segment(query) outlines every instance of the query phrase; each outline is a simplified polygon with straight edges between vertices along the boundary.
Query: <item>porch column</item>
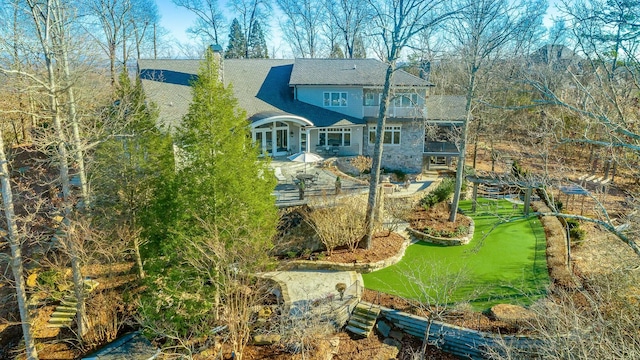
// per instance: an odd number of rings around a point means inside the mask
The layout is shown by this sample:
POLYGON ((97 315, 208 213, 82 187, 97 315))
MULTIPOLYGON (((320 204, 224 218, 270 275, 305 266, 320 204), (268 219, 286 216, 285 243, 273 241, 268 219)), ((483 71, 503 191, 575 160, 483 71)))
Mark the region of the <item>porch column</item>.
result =
POLYGON ((310 134, 310 130, 309 128, 305 128, 306 138, 306 145, 305 152, 310 152, 311 143, 310 134))

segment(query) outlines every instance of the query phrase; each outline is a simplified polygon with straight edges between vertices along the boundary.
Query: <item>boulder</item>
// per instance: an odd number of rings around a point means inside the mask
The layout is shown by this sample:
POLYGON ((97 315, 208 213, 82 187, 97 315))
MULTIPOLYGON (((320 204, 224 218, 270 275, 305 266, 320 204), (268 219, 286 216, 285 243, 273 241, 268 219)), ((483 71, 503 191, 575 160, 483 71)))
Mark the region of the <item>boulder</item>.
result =
POLYGON ((391 327, 385 322, 381 320, 377 322, 376 327, 377 330, 382 336, 387 337, 388 337, 391 330, 391 327))
POLYGON ((505 322, 511 324, 522 324, 527 322, 531 320, 535 317, 535 313, 521 306, 508 304, 499 304, 491 307, 491 314, 496 320, 505 322))
POLYGON ((280 342, 281 338, 281 335, 277 334, 257 334, 259 335, 254 335, 253 340, 254 344, 257 345, 272 345, 280 342))
POLYGON ((403 337, 404 337, 404 333, 400 332, 402 331, 393 330, 389 333, 388 337, 389 337, 398 341, 402 341, 403 337))

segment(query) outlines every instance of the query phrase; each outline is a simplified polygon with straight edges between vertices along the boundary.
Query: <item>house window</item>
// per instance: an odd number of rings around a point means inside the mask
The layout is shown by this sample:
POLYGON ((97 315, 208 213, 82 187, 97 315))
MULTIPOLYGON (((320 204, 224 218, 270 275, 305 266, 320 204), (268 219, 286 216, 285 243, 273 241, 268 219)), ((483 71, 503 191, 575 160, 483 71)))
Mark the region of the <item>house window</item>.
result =
MULTIPOLYGON (((383 144, 398 145, 400 144, 401 132, 401 126, 386 126, 385 131, 383 137, 383 144)), ((376 126, 369 127, 369 143, 374 144, 376 140, 376 128, 376 126)))
POLYGON ((350 146, 351 130, 350 128, 328 128, 324 129, 319 129, 319 142, 318 146, 350 146))
POLYGON ((366 106, 378 106, 379 104, 380 92, 374 90, 364 89, 364 101, 363 105, 366 106))
POLYGON ((323 92, 323 103, 324 107, 347 107, 347 92, 323 92))
POLYGON ((418 95, 415 93, 399 93, 401 94, 396 94, 392 100, 393 105, 396 107, 414 107, 417 105, 418 99, 418 95))

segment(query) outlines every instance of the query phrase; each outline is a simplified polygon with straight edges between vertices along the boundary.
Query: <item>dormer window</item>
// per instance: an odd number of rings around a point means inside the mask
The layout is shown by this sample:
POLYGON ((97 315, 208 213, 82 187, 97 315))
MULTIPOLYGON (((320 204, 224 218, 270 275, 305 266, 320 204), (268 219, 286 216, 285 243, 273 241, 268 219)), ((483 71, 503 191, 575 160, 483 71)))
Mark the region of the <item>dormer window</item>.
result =
POLYGON ((347 107, 347 92, 323 92, 323 107, 347 107))

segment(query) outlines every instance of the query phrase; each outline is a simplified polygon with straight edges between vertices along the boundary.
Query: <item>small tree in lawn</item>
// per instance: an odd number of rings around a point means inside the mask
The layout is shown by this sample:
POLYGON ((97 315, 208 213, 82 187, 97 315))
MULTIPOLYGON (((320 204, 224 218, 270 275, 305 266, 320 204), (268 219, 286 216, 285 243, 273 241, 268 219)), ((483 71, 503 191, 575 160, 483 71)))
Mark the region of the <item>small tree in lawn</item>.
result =
MULTIPOLYGON (((274 198, 271 194, 277 182, 266 160, 260 160, 258 150, 251 141, 248 121, 243 111, 239 110, 231 89, 225 88, 218 76, 218 67, 212 51, 208 50, 193 87, 193 100, 176 136, 176 145, 182 149, 175 181, 168 180, 166 195, 158 198, 155 215, 164 221, 152 223, 149 233, 154 234, 147 249, 157 251, 159 256, 149 259, 148 275, 150 290, 142 300, 142 307, 147 327, 175 344, 181 344, 208 334, 215 325, 227 325, 231 334, 231 346, 239 360, 247 340, 248 312, 256 298, 250 290, 255 291, 255 279, 250 275, 263 270, 268 260, 267 255, 278 221, 274 198)), ((188 351, 189 346, 181 346, 188 351)))

